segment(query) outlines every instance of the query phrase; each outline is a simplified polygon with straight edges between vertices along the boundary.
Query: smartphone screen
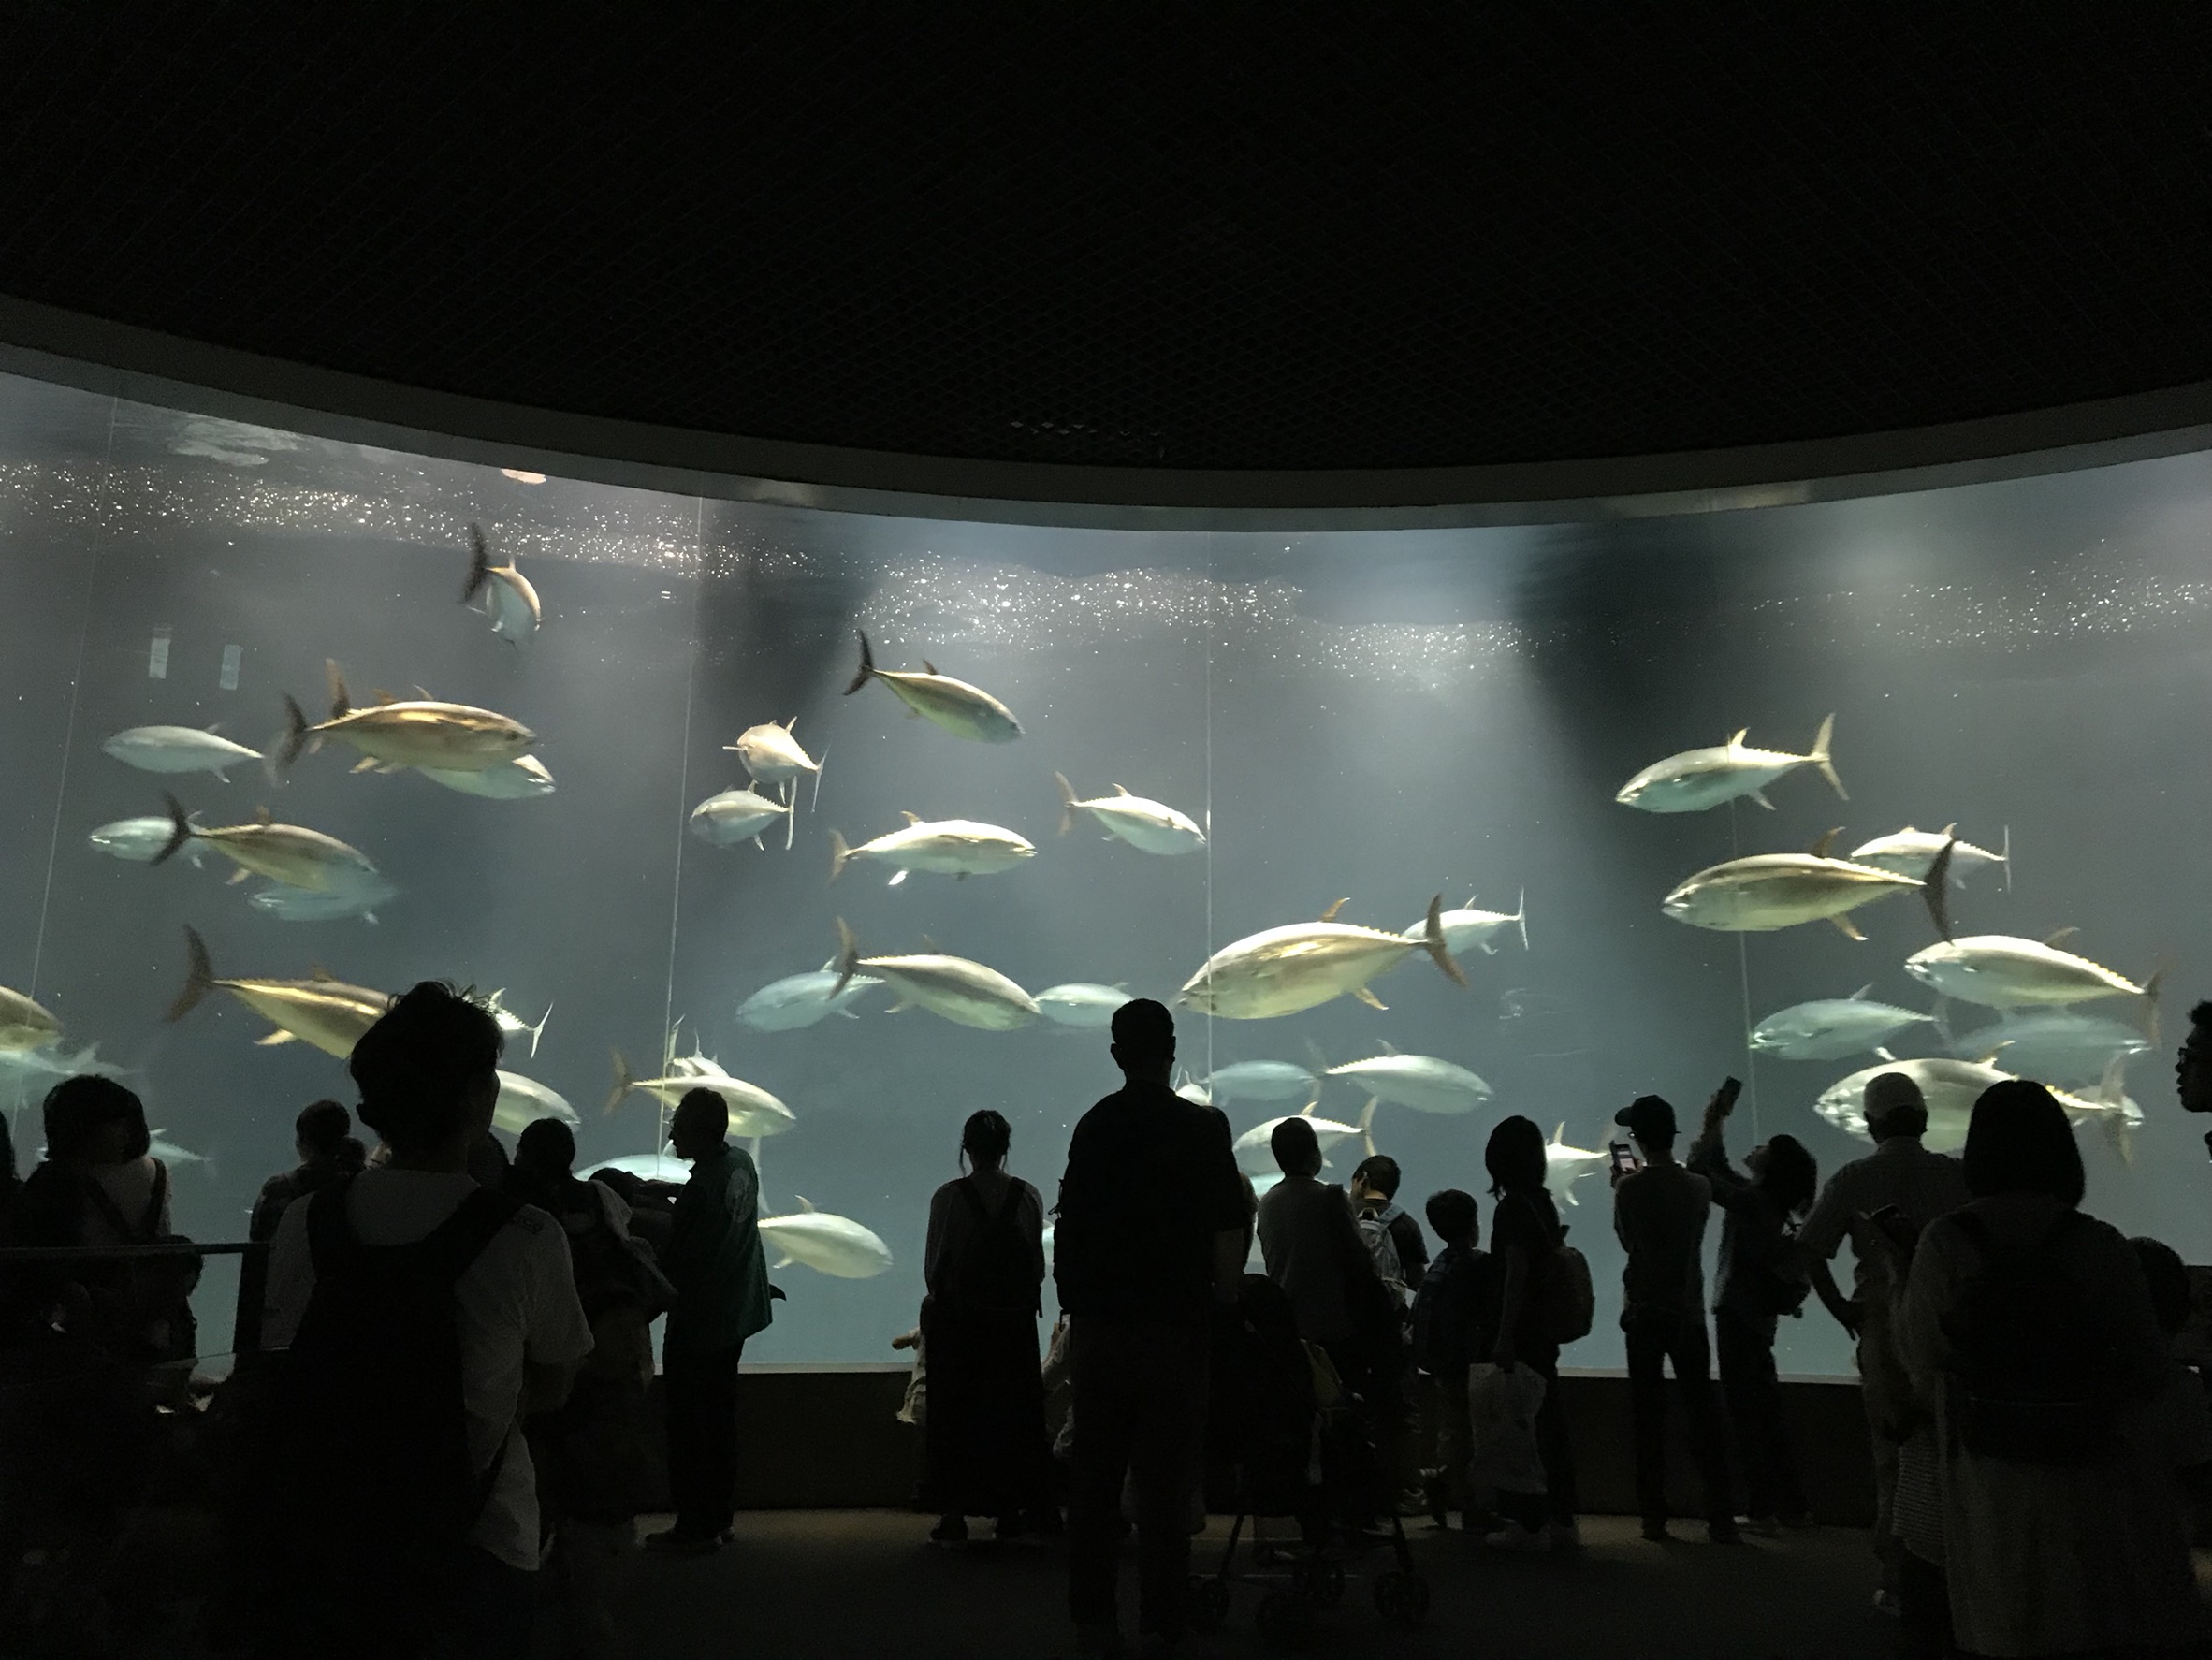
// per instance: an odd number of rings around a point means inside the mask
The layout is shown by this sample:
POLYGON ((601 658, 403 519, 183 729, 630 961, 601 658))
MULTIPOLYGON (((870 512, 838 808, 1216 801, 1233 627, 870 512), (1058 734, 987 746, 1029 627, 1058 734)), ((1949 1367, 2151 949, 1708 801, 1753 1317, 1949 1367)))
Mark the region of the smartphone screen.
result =
POLYGON ((1740 1095, 1743 1085, 1741 1080, 1732 1076, 1725 1078, 1718 1093, 1724 1108, 1733 1106, 1740 1095))
POLYGON ((1639 1162, 1632 1144, 1625 1142, 1616 1142, 1611 1144, 1610 1151, 1612 1163, 1615 1170, 1622 1174, 1632 1173, 1639 1168, 1639 1162))

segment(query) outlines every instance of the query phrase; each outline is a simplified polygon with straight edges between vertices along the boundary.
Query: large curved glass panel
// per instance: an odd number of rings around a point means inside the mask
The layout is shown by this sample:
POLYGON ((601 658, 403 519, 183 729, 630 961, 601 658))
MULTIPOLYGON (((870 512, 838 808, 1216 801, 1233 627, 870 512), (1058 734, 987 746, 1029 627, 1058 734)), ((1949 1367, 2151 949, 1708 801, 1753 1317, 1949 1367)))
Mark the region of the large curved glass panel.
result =
MULTIPOLYGON (((0 1063, 26 1165, 41 1091, 63 1058, 126 1069, 175 1154, 180 1229, 233 1239, 307 1099, 349 1093, 336 1055, 274 1029, 231 985, 168 1023, 199 936, 216 981, 334 979, 383 992, 434 975, 500 990, 515 1022, 516 1111, 573 1111, 585 1163, 652 1157, 663 1107, 647 1085, 712 1063, 748 1085, 770 1213, 830 1212, 875 1237, 816 1223, 775 1276, 790 1295, 754 1359, 806 1363, 878 1360, 914 1317, 928 1194, 953 1172, 961 1120, 987 1105, 1013 1121, 1015 1168, 1050 1194, 1074 1118, 1115 1082, 1096 1021, 1117 989, 1171 998, 1213 954, 1262 930, 1321 918, 1405 933, 1434 897, 1457 912, 1459 986, 1415 943, 1376 942, 1368 992, 1264 1019, 1182 1014, 1185 1061, 1244 1133, 1316 1098, 1341 1179, 1367 1135, 1404 1164, 1411 1203, 1448 1185, 1483 1192, 1483 1139, 1511 1111, 1598 1155, 1618 1105, 1653 1089, 1689 1119, 1725 1073, 1748 1083, 1733 1148, 1787 1130, 1829 1168, 1859 1153, 1834 1086, 1889 1055, 1957 1061, 1937 1131, 1955 1142, 1964 1079, 2031 1071, 2074 1092, 2094 1210, 2204 1260, 2196 1134, 2172 1107, 2139 986, 2168 958, 2167 1026, 2193 995, 2209 883, 2191 834, 2212 803, 2189 737, 2212 698, 2212 470, 2202 456, 1858 502, 1608 525, 1297 536, 1049 530, 821 514, 633 492, 329 442, 0 380, 0 980, 55 1013, 61 1042, 0 1063), (1956 935, 2045 938, 2114 972, 2104 993, 2004 1019, 1956 972, 1939 989, 1907 968, 1939 936, 1909 881, 1850 910, 1863 941, 1819 919, 1751 933, 1689 926, 1660 908, 1684 878, 1732 859, 1951 826, 2002 865, 1958 855, 1948 906, 1956 935), (278 754, 292 697, 310 724, 332 714, 330 661, 355 706, 432 695, 520 721, 555 788, 496 800, 413 768, 379 770, 336 730, 272 784, 258 760, 182 772, 191 738, 110 739, 164 724, 278 754), (165 826, 100 827, 167 817, 169 794, 208 830, 274 817, 339 838, 342 896, 244 881, 220 836, 151 866, 165 826), (1640 769, 1747 729, 1768 782, 1695 811, 1615 801, 1640 769), (975 706, 920 719, 885 678, 846 695, 866 632, 880 670, 938 672, 987 691, 1022 726, 1012 742, 974 742, 975 706), (543 624, 463 608, 472 524, 536 590, 543 624), (788 736, 820 767, 744 804, 740 734, 793 720, 788 736), (1047 1007, 986 980, 950 1004, 871 959, 931 951, 988 966, 1047 1007), (1746 1041, 1772 1014, 1859 992, 1899 1013, 1813 1010, 1746 1041), (816 974, 837 968, 842 922, 861 968, 836 1009, 816 974), (1805 755, 1827 716, 1841 797, 1805 755), (948 856, 944 820, 1006 832, 948 856), (1149 830, 1118 790, 1184 814, 1149 830)), ((1599 1329, 1569 1360, 1616 1365, 1619 1254, 1596 1160, 1561 1166, 1567 1217, 1601 1288, 1599 1329)), ((1847 1371, 1846 1343, 1816 1310, 1782 1339, 1789 1371, 1847 1371)), ((228 1282, 211 1275, 202 1328, 219 1348, 228 1282)))

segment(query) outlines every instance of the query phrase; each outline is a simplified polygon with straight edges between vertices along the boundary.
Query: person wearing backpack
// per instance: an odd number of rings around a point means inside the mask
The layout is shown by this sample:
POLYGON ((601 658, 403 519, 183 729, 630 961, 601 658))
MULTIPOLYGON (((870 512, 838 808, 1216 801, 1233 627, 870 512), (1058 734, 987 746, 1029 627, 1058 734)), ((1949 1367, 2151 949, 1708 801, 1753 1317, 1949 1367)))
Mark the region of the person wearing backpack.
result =
POLYGON ((1794 1227, 1813 1201, 1818 1186, 1817 1162, 1797 1139, 1780 1133, 1746 1154, 1744 1172, 1730 1164, 1724 1145, 1724 1125, 1736 1103, 1735 1093, 1723 1088, 1709 1102, 1686 1167, 1710 1183, 1712 1202, 1724 1212, 1713 1299, 1715 1347, 1722 1395, 1734 1434, 1751 1531, 1770 1538, 1784 1526, 1802 1527, 1811 1520, 1784 1418, 1774 1349, 1780 1316, 1799 1317, 1812 1285, 1794 1227))
POLYGON ((1491 1358, 1503 1370, 1525 1364, 1544 1380, 1544 1396, 1534 1425, 1547 1482, 1544 1493, 1499 1493, 1498 1505, 1508 1524, 1488 1539, 1499 1549, 1531 1552, 1578 1550, 1576 1468, 1558 1382, 1562 1332, 1572 1328, 1560 1312, 1575 1288, 1564 1250, 1565 1231, 1545 1182, 1547 1160, 1544 1133, 1527 1116, 1512 1115, 1499 1121, 1487 1142, 1484 1158, 1494 1202, 1491 1237, 1497 1297, 1491 1358))
POLYGON ((1034 1187, 1005 1171, 1011 1131, 1002 1114, 988 1109, 972 1114, 964 1126, 959 1152, 966 1172, 937 1189, 930 1205, 924 1260, 925 1301, 923 1324, 930 1365, 922 1503, 941 1516, 930 1538, 942 1546, 966 1542, 968 1515, 993 1517, 999 1540, 1017 1538, 1026 1531, 1056 1532, 1037 1328, 1044 1270, 1041 1198, 1034 1187))
POLYGON ((1624 1249, 1623 1327, 1630 1383, 1636 1454, 1636 1480, 1644 1537, 1656 1543, 1667 1539, 1666 1368, 1671 1363, 1682 1400, 1691 1451, 1703 1480, 1709 1537, 1714 1544, 1738 1541, 1723 1428, 1711 1379, 1710 1349, 1703 1303, 1702 1245, 1711 1201, 1710 1184, 1684 1168, 1673 1155, 1678 1125, 1671 1102, 1645 1094, 1614 1115, 1635 1143, 1639 1160, 1631 1172, 1614 1165, 1615 1232, 1624 1249))
POLYGON ((1897 1340, 1918 1393, 1933 1409, 1943 1565, 1957 1648, 1983 1656, 2196 1653, 2206 1633, 2172 1488, 2137 1447, 2147 1409, 2172 1375, 2167 1347, 2136 1253, 2117 1230, 2079 1210, 2087 1183, 2068 1114, 2041 1085, 2010 1079, 1984 1091, 1973 1108, 1961 1161, 1972 1201, 1921 1232, 1895 1314, 1897 1340))
POLYGON ((471 1147, 486 1134, 498 1093, 502 1035, 490 1012, 443 983, 424 982, 399 998, 356 1044, 348 1067, 360 1092, 359 1116, 391 1149, 388 1162, 337 1181, 285 1210, 271 1246, 263 1329, 269 1401, 261 1471, 262 1554, 275 1596, 259 1635, 262 1653, 398 1660, 444 1641, 468 1655, 520 1657, 528 1653, 541 1538, 534 1475, 520 1424, 524 1415, 559 1406, 593 1340, 575 1289, 565 1234, 545 1213, 475 1183, 466 1172, 471 1147))

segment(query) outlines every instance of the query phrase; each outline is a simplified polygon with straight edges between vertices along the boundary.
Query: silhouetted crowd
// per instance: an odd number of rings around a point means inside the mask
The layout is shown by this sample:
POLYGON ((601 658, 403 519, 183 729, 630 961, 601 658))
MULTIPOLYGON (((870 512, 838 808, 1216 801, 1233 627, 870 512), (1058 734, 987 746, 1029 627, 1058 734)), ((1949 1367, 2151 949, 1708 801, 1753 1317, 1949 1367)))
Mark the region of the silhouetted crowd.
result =
MULTIPOLYGON (((0 1449, 1 1651, 159 1650, 167 1600, 145 1572, 147 1517, 198 1507, 217 1522, 182 1571, 210 1587, 203 1637, 216 1649, 255 1655, 527 1655, 545 1604, 575 1657, 620 1653, 608 1587, 642 1512, 674 1509, 647 1549, 706 1557, 728 1545, 735 1508, 739 1363, 772 1315, 754 1170, 711 1091, 683 1096, 667 1128, 687 1183, 575 1173, 573 1134, 558 1120, 531 1123, 509 1158, 489 1132, 502 1039, 496 1019, 468 997, 427 982, 397 1000, 351 1055, 358 1108, 317 1100, 297 1118, 298 1164, 266 1182, 252 1212, 240 1354, 219 1387, 193 1377, 199 1249, 171 1232, 168 1182, 135 1094, 108 1077, 68 1078, 43 1101, 44 1154, 25 1179, 0 1164, 0 1449), (662 1318, 663 1462, 653 1453, 651 1324, 662 1318)), ((1261 1601, 1262 1633, 1295 1639, 1299 1599, 1333 1596, 1348 1564, 1375 1561, 1377 1609, 1411 1626, 1427 1608, 1404 1522, 1461 1528, 1512 1554, 1579 1551, 1576 1461, 1560 1360, 1594 1324, 1592 1274, 1553 1203, 1547 1142, 1527 1117, 1500 1120, 1485 1144, 1486 1197, 1447 1188, 1409 1214, 1399 1163, 1373 1151, 1335 1187, 1310 1114, 1277 1120, 1264 1193, 1238 1168, 1225 1117, 1171 1089, 1176 1034, 1168 1010, 1140 998, 1115 1012, 1112 1053, 1126 1080, 1076 1124, 1055 1204, 1010 1172, 1011 1127, 987 1110, 963 1127, 959 1174, 932 1196, 906 1419, 924 1434, 919 1498, 939 1546, 964 1548, 980 1518, 999 1540, 1066 1539, 1069 1609, 1083 1654, 1124 1653, 1116 1569, 1133 1538, 1139 1644, 1167 1653, 1229 1612, 1238 1542, 1193 1576, 1192 1539, 1210 1512, 1289 1521, 1268 1549, 1295 1591, 1261 1601), (1062 1316, 1041 1352, 1042 1286, 1051 1276, 1062 1316)), ((1667 1416, 1679 1403, 1711 1544, 1813 1525, 1774 1358, 1779 1324, 1818 1303, 1855 1337, 1875 1478, 1875 1596, 1909 1656, 2184 1655, 2209 1652, 2190 1549, 2212 1482, 2212 1410, 2192 1366, 2198 1299, 2176 1252, 2087 1215, 2084 1167, 2065 1107, 2040 1085, 2010 1079, 1980 1096, 1957 1158, 1926 1148, 1927 1104, 1899 1070, 1866 1085, 1869 1154, 1828 1173, 1787 1134, 1730 1156, 1735 1080, 1713 1092, 1681 1157, 1675 1107, 1652 1094, 1622 1108, 1609 1160, 1642 1535, 1668 1539, 1667 1416), (1715 1211, 1722 1229, 1709 1299, 1703 1242, 1715 1211)), ((2182 1107, 2212 1114, 2212 1004, 2199 1004, 2176 1069, 2182 1107)))

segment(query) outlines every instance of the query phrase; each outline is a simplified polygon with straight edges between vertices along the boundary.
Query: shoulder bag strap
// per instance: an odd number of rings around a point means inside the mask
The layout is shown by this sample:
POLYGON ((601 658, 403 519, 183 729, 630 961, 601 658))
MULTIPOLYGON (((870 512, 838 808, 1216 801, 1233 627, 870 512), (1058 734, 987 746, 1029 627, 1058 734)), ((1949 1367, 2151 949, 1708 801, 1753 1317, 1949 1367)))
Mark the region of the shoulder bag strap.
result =
POLYGON ((111 1196, 96 1178, 88 1173, 80 1173, 79 1178, 88 1203, 116 1233, 125 1243, 135 1240, 138 1232, 124 1216, 111 1196))
POLYGON ((157 1160, 154 1164, 154 1172, 141 1230, 149 1241, 156 1240, 162 1232, 160 1225, 167 1196, 167 1173, 166 1164, 157 1160))

